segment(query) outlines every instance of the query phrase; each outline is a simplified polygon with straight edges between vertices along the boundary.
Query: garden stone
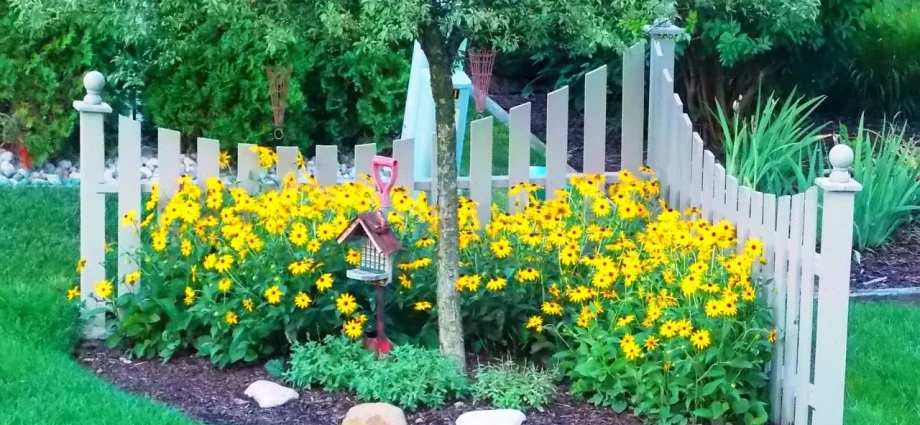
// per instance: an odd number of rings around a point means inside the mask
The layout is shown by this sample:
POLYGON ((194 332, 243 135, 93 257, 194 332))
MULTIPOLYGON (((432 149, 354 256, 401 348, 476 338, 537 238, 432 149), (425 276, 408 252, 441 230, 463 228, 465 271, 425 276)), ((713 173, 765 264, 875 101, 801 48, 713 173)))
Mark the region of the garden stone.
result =
POLYGON ((510 409, 499 409, 497 410, 489 410, 473 411, 462 414, 456 421, 456 425, 521 425, 526 419, 524 413, 518 410, 510 409))
POLYGON ((103 173, 103 181, 106 183, 114 183, 116 182, 115 177, 116 177, 114 169, 105 169, 103 173))
POLYGON ((21 167, 16 172, 23 176, 29 176, 31 175, 31 171, 25 168, 21 167))
POLYGON ((0 162, 12 162, 14 158, 14 154, 12 152, 4 150, 0 155, 0 162))
POLYGON ((70 187, 73 186, 79 186, 80 182, 80 181, 79 177, 74 178, 76 177, 71 176, 71 177, 66 178, 63 180, 63 184, 70 187))
POLYGON ((146 158, 153 157, 156 155, 156 151, 153 147, 149 146, 142 146, 141 149, 141 155, 144 159, 141 161, 146 161, 146 158))
POLYGON ((144 164, 148 169, 155 170, 158 166, 158 159, 154 157, 151 157, 146 160, 144 164))
POLYGON ((43 180, 45 179, 43 174, 39 172, 32 172, 30 175, 30 179, 35 180, 43 180))
POLYGON ((3 160, 5 161, 0 161, 0 174, 8 178, 12 176, 16 173, 16 168, 7 160, 3 160))
POLYGON ((71 161, 67 160, 63 160, 59 162, 58 166, 62 169, 68 169, 72 167, 73 165, 73 163, 71 161))
POLYGON ((353 406, 347 413, 341 425, 407 425, 405 414, 401 409, 393 405, 385 403, 366 403, 353 406))
POLYGON ((152 177, 153 173, 150 169, 145 166, 140 167, 141 178, 144 179, 148 179, 152 177))
POLYGON ((10 179, 5 176, 1 175, 0 176, 0 187, 4 187, 11 186, 12 183, 11 183, 10 179))
POLYGON ((50 162, 45 162, 42 167, 41 171, 47 174, 53 173, 55 170, 55 166, 50 162))
POLYGON ((46 178, 47 182, 52 185, 57 186, 61 185, 61 180, 60 176, 56 175, 57 174, 47 175, 46 178))
POLYGON ((28 172, 22 172, 25 170, 20 170, 15 173, 12 178, 15 180, 23 180, 28 178, 29 174, 28 172))
POLYGON ((275 383, 270 381, 262 380, 258 380, 249 385, 244 394, 252 398, 258 403, 261 408, 270 408, 280 406, 290 401, 299 397, 298 393, 294 390, 275 383))
POLYGON ((47 186, 51 184, 47 181, 42 179, 32 179, 31 182, 32 185, 37 186, 47 186))

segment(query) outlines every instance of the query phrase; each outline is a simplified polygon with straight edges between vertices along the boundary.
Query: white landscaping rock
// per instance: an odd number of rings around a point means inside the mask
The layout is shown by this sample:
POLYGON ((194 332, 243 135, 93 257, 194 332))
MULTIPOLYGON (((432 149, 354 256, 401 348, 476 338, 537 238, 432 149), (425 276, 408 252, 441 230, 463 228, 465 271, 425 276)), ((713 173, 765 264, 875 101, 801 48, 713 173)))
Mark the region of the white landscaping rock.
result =
POLYGON ((270 408, 280 406, 290 401, 299 397, 298 393, 294 390, 272 382, 263 380, 259 380, 249 385, 244 394, 252 398, 258 403, 261 408, 270 408))
POLYGON ((148 168, 146 166, 142 166, 140 169, 141 177, 143 179, 149 179, 153 176, 153 172, 148 168))
POLYGON ((16 168, 7 160, 0 160, 0 174, 8 178, 13 176, 16 172, 16 168))
POLYGON ((152 157, 147 159, 144 164, 146 167, 152 170, 156 169, 158 166, 158 160, 156 157, 152 157))
POLYGON ((393 405, 385 403, 367 403, 354 406, 347 413, 341 425, 407 425, 405 414, 401 409, 393 405))
POLYGON ((524 413, 518 410, 510 409, 499 409, 497 410, 489 410, 473 411, 462 414, 456 421, 456 425, 521 425, 526 419, 524 413))
POLYGON ((10 162, 13 160, 14 156, 13 152, 4 150, 0 155, 0 162, 10 162))

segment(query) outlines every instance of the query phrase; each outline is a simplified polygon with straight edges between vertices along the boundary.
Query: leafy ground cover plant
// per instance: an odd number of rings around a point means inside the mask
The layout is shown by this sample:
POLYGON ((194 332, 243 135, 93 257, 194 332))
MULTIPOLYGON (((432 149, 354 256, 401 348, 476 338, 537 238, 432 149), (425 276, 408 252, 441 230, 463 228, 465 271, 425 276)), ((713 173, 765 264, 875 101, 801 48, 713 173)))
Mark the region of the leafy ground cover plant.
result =
POLYGON ((758 99, 756 110, 747 117, 738 108, 741 102, 735 102, 732 118, 728 119, 721 105, 716 104, 717 115, 723 136, 722 146, 727 174, 738 178, 740 183, 764 192, 780 195, 799 193, 811 186, 816 176, 820 176, 823 169, 824 153, 819 132, 824 127, 813 124, 811 120, 812 112, 824 101, 822 97, 807 99, 792 92, 785 100, 777 99, 773 93, 765 99, 758 99))
POLYGON ((436 350, 426 349, 408 345, 398 345, 388 354, 378 358, 371 352, 363 348, 360 343, 341 337, 328 336, 321 342, 311 342, 294 345, 289 369, 283 376, 295 385, 305 387, 317 385, 328 391, 354 391, 360 400, 388 402, 409 410, 415 410, 422 406, 442 407, 448 399, 463 397, 469 393, 469 381, 465 374, 453 360, 443 356, 436 350))
POLYGON ((880 132, 875 132, 865 129, 861 118, 858 129, 851 135, 846 126, 841 125, 840 142, 851 147, 855 153, 853 169, 854 179, 863 185, 863 189, 855 201, 854 224, 854 244, 856 249, 861 250, 881 245, 900 227, 911 220, 915 211, 920 210, 920 165, 914 141, 905 137, 905 127, 898 128, 895 124, 884 124, 880 132))
POLYGON ((556 392, 555 382, 557 375, 555 370, 542 370, 533 365, 518 365, 510 360, 502 363, 480 367, 476 373, 476 381, 473 385, 473 395, 478 400, 487 401, 497 408, 525 410, 534 409, 542 411, 545 406, 549 403, 556 392))

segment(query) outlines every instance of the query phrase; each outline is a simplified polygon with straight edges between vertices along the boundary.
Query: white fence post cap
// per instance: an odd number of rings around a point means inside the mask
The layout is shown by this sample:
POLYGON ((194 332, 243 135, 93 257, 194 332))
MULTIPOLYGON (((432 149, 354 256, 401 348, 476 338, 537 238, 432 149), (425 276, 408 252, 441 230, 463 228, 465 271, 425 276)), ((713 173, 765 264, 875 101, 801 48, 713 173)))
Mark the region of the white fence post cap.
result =
POLYGON ((105 78, 102 73, 95 71, 90 71, 85 76, 83 80, 83 85, 87 92, 82 101, 75 101, 73 104, 74 108, 80 112, 110 113, 112 110, 110 106, 102 101, 101 95, 105 86, 106 82, 105 78))
POLYGON ((829 153, 829 161, 832 167, 828 178, 817 178, 815 183, 826 191, 845 192, 858 192, 862 190, 862 186, 856 181, 851 178, 850 169, 854 163, 854 152, 849 146, 842 144, 838 144, 831 149, 829 153))
POLYGON ((645 26, 644 28, 652 37, 657 38, 672 39, 684 33, 683 29, 673 24, 670 19, 657 19, 654 24, 645 26))

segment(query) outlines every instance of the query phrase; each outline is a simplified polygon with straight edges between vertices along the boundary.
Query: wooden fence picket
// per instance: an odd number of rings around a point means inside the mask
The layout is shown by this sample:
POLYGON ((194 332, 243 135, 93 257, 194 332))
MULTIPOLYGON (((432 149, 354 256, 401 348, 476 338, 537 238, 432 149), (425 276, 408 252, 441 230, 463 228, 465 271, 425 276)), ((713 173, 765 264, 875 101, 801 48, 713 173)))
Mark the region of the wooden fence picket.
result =
POLYGON ((470 199, 478 204, 476 208, 481 225, 484 226, 488 223, 491 216, 492 178, 493 117, 487 117, 471 122, 470 163, 470 199))
POLYGON ((411 137, 406 139, 400 139, 393 142, 393 158, 397 160, 399 170, 396 182, 396 186, 403 187, 411 191, 415 190, 414 183, 415 179, 414 174, 414 141, 411 137))
POLYGON ((783 391, 781 415, 782 421, 791 422, 794 416, 794 403, 797 396, 795 392, 797 380, 796 374, 797 370, 796 363, 798 356, 800 298, 800 275, 805 194, 792 195, 790 219, 790 234, 787 255, 789 265, 786 280, 786 296, 785 319, 779 317, 779 320, 785 320, 785 326, 783 342, 785 346, 783 362, 785 387, 783 391))
POLYGON ((744 246, 746 241, 750 236, 751 220, 751 205, 752 189, 742 185, 738 190, 738 203, 736 219, 737 226, 736 227, 737 246, 739 253, 744 246))
POLYGON ((590 72, 585 75, 584 126, 583 149, 583 171, 587 174, 601 174, 605 172, 606 165, 606 115, 607 67, 604 65, 590 72))
POLYGON ((118 129, 118 161, 117 166, 119 178, 118 183, 118 228, 117 261, 118 293, 123 294, 135 291, 139 284, 127 285, 124 280, 127 275, 139 269, 134 257, 135 252, 141 248, 140 231, 141 218, 144 212, 141 208, 141 186, 139 169, 141 165, 141 128, 140 123, 125 116, 119 116, 118 129), (128 213, 133 213, 136 217, 128 222, 125 218, 128 213))
MULTIPOLYGON (((373 157, 377 154, 377 148, 375 143, 371 143, 367 144, 355 145, 355 177, 356 182, 366 182, 361 178, 361 174, 371 176, 372 174, 373 157)), ((399 164, 400 170, 402 170, 402 164, 399 164)))
POLYGON ((622 137, 621 142, 621 169, 628 170, 634 174, 638 173, 640 167, 643 163, 643 149, 644 131, 643 124, 645 117, 645 44, 637 43, 626 51, 623 56, 621 114, 622 137))
POLYGON ((198 138, 197 143, 197 172, 198 183, 204 192, 207 186, 207 181, 211 178, 219 178, 220 174, 220 144, 217 140, 205 138, 198 138))
POLYGON ((798 357, 796 363, 798 369, 795 385, 795 405, 794 424, 808 424, 810 402, 809 397, 811 385, 811 368, 814 358, 812 354, 812 338, 815 288, 815 272, 814 268, 817 233, 818 187, 814 186, 805 191, 803 232, 801 262, 801 294, 799 318, 799 326, 798 357))
POLYGON ((289 174, 294 176, 296 186, 298 179, 298 169, 299 169, 297 161, 299 150, 297 147, 289 146, 277 146, 276 151, 278 157, 276 169, 276 173, 278 181, 278 185, 282 186, 285 179, 289 174))
POLYGON ((158 129, 158 156, 159 184, 160 192, 159 203, 160 209, 164 208, 169 201, 178 189, 178 179, 180 176, 180 158, 181 136, 179 132, 167 129, 158 129))
POLYGON ((715 172, 715 178, 713 190, 713 199, 712 203, 713 211, 713 222, 717 222, 724 219, 726 216, 726 204, 725 200, 726 184, 726 172, 724 168, 721 164, 717 164, 714 166, 715 172))
MULTIPOLYGON (((508 168, 509 188, 517 184, 529 182, 530 157, 531 113, 531 103, 526 103, 510 109, 508 168)), ((509 196, 508 203, 508 210, 514 212, 519 211, 526 207, 529 199, 528 192, 524 191, 515 196, 509 196)))
POLYGON ((689 186, 690 198, 690 206, 702 208, 702 199, 705 195, 704 186, 704 144, 698 133, 693 132, 692 135, 692 142, 690 159, 691 163, 689 168, 690 170, 689 186))
POLYGON ((256 145, 242 143, 238 145, 238 156, 237 160, 238 164, 237 178, 239 186, 245 190, 250 194, 255 194, 259 186, 258 182, 260 166, 258 154, 251 149, 256 145))
POLYGON ((787 391, 784 378, 784 368, 786 364, 784 343, 786 328, 787 273, 791 206, 791 196, 783 196, 777 199, 777 212, 775 246, 775 259, 773 275, 776 293, 774 297, 773 314, 779 336, 778 340, 774 345, 773 364, 771 376, 771 381, 776 382, 772 389, 771 400, 772 417, 776 420, 781 420, 783 394, 787 391))
POLYGON ((339 166, 338 161, 338 148, 334 145, 320 145, 316 147, 316 156, 315 160, 316 174, 315 178, 318 184, 322 187, 334 186, 337 183, 339 166))
POLYGON ((553 199, 557 190, 566 188, 567 184, 568 132, 567 126, 569 111, 569 87, 565 86, 548 94, 547 98, 546 145, 546 176, 545 191, 547 199, 553 199))
POLYGON ((715 170, 715 158, 712 152, 706 150, 703 154, 703 168, 701 202, 701 206, 703 213, 703 218, 714 222, 715 220, 713 209, 714 197, 714 187, 716 179, 715 170))

